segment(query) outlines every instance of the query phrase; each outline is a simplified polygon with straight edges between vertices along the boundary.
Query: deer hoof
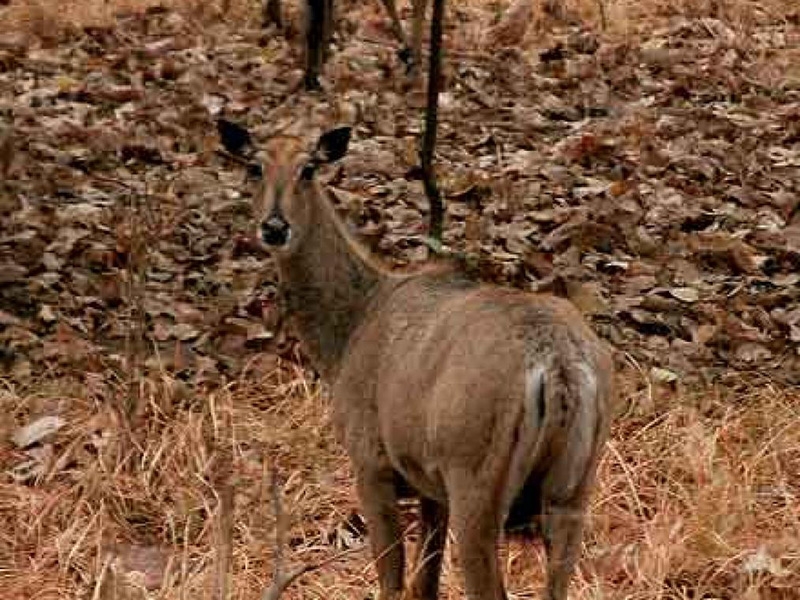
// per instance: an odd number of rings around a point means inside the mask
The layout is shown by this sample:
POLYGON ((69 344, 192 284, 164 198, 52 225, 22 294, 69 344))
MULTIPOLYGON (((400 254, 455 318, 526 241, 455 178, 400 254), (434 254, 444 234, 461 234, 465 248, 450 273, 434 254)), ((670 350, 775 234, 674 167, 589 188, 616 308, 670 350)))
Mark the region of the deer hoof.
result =
POLYGON ((407 73, 411 73, 415 68, 415 62, 412 51, 409 47, 403 47, 397 51, 397 56, 400 61, 406 66, 407 73))
POLYGON ((322 87, 316 74, 306 73, 304 77, 304 87, 306 91, 313 92, 322 91, 322 87))

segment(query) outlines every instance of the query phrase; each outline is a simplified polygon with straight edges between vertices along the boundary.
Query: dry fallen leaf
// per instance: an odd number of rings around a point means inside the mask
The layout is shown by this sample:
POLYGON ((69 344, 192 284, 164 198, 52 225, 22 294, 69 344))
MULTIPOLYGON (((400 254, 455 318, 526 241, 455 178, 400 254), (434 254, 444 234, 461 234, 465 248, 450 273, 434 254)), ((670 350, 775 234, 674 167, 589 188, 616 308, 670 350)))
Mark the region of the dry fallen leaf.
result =
POLYGON ((670 370, 658 367, 652 367, 650 371, 650 375, 652 380, 658 383, 672 383, 676 382, 679 378, 677 374, 670 370))
POLYGON ((533 15, 533 0, 515 0, 513 4, 509 7, 497 24, 487 30, 484 36, 484 44, 489 48, 500 48, 517 46, 522 42, 531 24, 533 15))
POLYGON ((670 295, 684 302, 688 303, 692 303, 697 302, 700 298, 698 290, 694 288, 686 287, 681 287, 677 288, 671 288, 669 291, 670 295))
POLYGON ((12 439, 18 448, 23 449, 38 443, 60 430, 66 424, 64 420, 57 416, 43 416, 30 423, 13 434, 12 439))

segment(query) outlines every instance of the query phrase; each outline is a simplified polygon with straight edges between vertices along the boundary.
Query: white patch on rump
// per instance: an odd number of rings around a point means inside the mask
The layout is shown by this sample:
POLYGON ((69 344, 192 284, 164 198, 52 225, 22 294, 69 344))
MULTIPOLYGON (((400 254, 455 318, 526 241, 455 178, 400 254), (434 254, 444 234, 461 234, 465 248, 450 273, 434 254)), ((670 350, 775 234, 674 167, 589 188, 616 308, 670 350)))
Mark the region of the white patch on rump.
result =
MULTIPOLYGON (((542 365, 538 364, 528 370, 526 374, 525 405, 525 412, 530 424, 537 430, 542 424, 542 419, 541 408, 544 402, 545 382, 545 370, 542 365)), ((545 412, 548 408, 544 407, 545 412)))

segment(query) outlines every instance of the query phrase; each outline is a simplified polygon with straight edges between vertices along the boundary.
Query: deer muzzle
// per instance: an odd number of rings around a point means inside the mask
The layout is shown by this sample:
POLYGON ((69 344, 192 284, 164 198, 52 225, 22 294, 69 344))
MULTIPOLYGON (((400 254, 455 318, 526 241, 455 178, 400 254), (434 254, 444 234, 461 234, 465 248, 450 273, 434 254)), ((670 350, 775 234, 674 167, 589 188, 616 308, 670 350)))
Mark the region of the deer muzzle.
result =
POLYGON ((261 225, 261 238, 264 243, 271 246, 282 246, 289 242, 291 232, 289 224, 281 215, 272 214, 261 225))

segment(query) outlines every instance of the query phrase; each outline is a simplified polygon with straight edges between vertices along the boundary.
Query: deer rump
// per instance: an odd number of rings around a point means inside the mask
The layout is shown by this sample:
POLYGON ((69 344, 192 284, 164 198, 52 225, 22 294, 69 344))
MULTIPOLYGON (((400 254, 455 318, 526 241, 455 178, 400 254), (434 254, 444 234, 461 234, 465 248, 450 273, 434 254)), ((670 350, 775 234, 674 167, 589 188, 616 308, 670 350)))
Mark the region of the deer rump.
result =
POLYGON ((348 344, 333 389, 334 419, 357 470, 361 464, 393 471, 399 496, 422 495, 446 505, 451 494, 471 494, 472 490, 452 489, 448 482, 473 477, 475 494, 492 494, 498 523, 508 531, 526 531, 546 503, 568 503, 585 496, 604 436, 606 411, 599 405, 610 382, 611 366, 604 363, 604 353, 576 310, 563 299, 531 296, 522 292, 473 283, 446 269, 412 276, 394 276, 377 291, 348 344), (609 381, 597 381, 594 374, 608 373, 609 381))

